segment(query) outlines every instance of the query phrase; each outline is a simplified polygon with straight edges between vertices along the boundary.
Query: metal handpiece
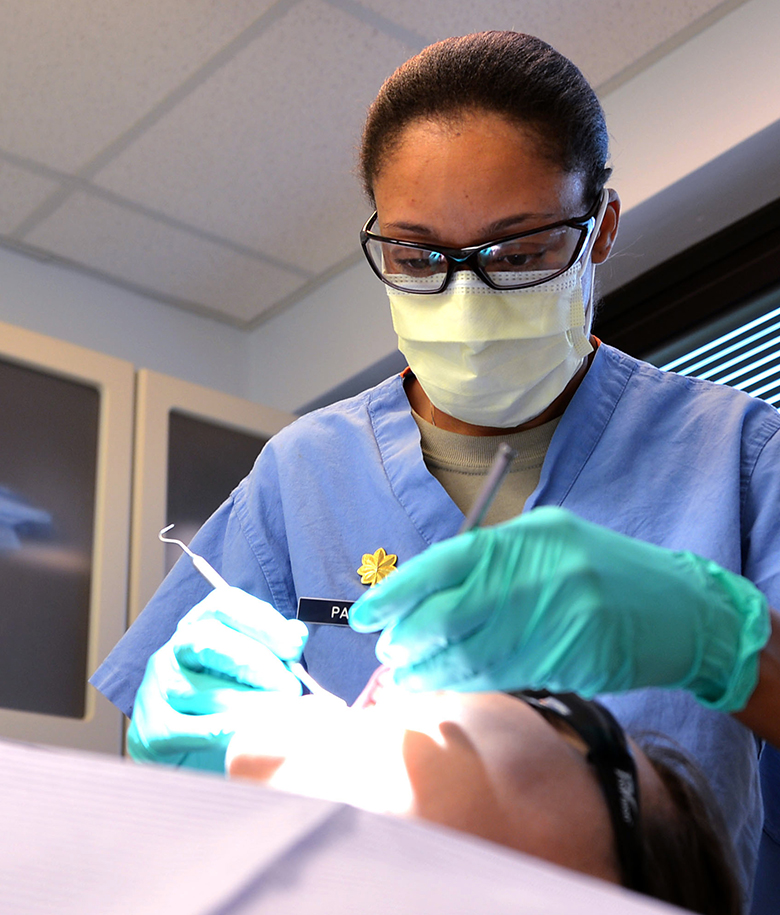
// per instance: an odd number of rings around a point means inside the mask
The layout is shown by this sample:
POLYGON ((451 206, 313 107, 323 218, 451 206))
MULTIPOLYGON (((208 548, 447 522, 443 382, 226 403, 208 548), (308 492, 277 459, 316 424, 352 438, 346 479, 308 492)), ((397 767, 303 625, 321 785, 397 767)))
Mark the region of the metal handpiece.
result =
POLYGON ((464 533, 473 529, 479 527, 495 497, 499 488, 510 468, 512 462, 517 455, 516 451, 504 441, 498 447, 495 457, 482 488, 459 529, 458 533, 464 533))

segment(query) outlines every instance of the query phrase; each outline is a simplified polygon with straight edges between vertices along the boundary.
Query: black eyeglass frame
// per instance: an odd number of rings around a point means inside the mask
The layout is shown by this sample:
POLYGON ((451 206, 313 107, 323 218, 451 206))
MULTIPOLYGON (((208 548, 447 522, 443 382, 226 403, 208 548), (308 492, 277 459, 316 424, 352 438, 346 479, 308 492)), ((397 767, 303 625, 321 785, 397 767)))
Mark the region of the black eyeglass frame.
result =
POLYGON ((584 742, 588 749, 586 759, 594 768, 607 805, 614 832, 616 848, 624 886, 641 891, 644 885, 645 866, 641 840, 641 818, 639 784, 636 764, 623 729, 611 713, 601 704, 593 700, 586 700, 574 693, 551 693, 547 691, 526 690, 509 693, 528 704, 549 721, 565 721, 584 742))
POLYGON ((595 228, 595 222, 607 193, 605 189, 596 198, 589 211, 583 217, 576 217, 496 239, 489 242, 460 249, 412 242, 379 235, 369 230, 378 217, 376 209, 360 231, 360 242, 365 256, 372 270, 382 282, 394 289, 412 294, 438 294, 446 289, 454 273, 468 267, 490 287, 497 290, 508 290, 528 288, 547 282, 565 273, 578 260, 591 233, 595 228), (524 283, 508 285, 497 285, 479 264, 477 259, 480 252, 497 245, 531 236, 541 232, 552 230, 562 227, 580 229, 580 237, 568 262, 564 267, 547 276, 524 283), (441 285, 435 289, 411 290, 388 280, 369 253, 368 245, 370 241, 393 244, 412 249, 429 251, 442 255, 445 259, 447 270, 441 285))

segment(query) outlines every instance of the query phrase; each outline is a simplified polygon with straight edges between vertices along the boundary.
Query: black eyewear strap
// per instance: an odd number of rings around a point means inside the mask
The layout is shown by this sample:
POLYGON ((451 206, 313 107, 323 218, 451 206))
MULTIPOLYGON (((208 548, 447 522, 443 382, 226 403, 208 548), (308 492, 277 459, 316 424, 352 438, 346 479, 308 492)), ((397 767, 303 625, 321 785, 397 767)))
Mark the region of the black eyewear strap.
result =
POLYGON ((640 834, 641 827, 638 778, 635 761, 627 743, 625 732, 610 712, 598 702, 586 700, 574 693, 551 693, 547 691, 528 690, 509 693, 526 702, 553 724, 563 721, 581 738, 588 748, 586 759, 593 766, 606 801, 615 836, 616 847, 624 886, 641 891, 644 884, 644 864, 640 834))

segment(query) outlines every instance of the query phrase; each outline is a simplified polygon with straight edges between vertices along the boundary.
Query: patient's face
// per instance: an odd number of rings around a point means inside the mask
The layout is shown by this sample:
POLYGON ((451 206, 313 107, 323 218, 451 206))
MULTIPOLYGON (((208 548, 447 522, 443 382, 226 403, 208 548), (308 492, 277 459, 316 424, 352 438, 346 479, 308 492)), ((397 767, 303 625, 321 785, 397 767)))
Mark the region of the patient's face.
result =
MULTIPOLYGON (((257 779, 284 790, 344 802, 372 811, 421 818, 467 832, 592 875, 619 883, 612 828, 601 789, 581 747, 522 701, 500 693, 463 694, 448 692, 414 694, 373 684, 352 709, 313 695, 299 698, 260 694, 263 733, 237 733, 229 752, 229 775, 257 779)), ((646 760, 637 759, 643 793, 659 790, 647 781, 656 777, 646 760)))

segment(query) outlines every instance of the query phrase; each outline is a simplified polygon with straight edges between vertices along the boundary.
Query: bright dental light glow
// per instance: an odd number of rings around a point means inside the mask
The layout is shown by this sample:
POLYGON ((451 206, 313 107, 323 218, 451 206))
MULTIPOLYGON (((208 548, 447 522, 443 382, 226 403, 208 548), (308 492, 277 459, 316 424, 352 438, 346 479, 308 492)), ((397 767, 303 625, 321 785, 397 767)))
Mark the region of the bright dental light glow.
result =
MULTIPOLYGON (((448 711, 440 699, 436 702, 388 685, 375 693, 370 706, 364 708, 350 707, 316 695, 301 697, 252 692, 245 694, 245 706, 239 717, 247 726, 239 726, 228 750, 226 764, 228 771, 235 758, 246 755, 268 759, 268 776, 261 779, 274 788, 347 804, 377 813, 405 816, 414 814, 414 795, 404 757, 405 739, 413 732, 424 735, 441 747, 446 746, 440 724, 448 711), (263 721, 263 728, 256 728, 259 715, 263 721)), ((453 721, 460 717, 459 703, 454 695, 451 699, 453 721)))

